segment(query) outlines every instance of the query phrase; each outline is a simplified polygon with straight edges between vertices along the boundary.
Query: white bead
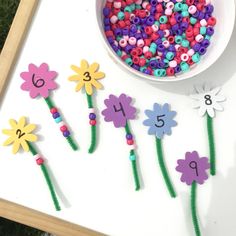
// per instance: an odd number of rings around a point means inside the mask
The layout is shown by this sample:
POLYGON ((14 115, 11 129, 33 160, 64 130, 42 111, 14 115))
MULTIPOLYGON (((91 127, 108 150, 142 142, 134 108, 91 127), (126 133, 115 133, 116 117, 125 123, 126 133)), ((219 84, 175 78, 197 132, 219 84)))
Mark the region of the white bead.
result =
POLYGON ((130 37, 128 41, 130 45, 136 45, 137 39, 134 37, 130 37))
POLYGON ((143 49, 143 53, 145 53, 149 51, 149 47, 148 46, 144 46, 143 49))
POLYGON ((37 154, 33 156, 35 160, 36 160, 42 156, 39 154, 37 154))
POLYGON ((195 40, 198 42, 202 42, 204 38, 203 35, 199 34, 195 37, 195 40))
POLYGON ((95 113, 95 109, 93 108, 89 108, 89 113, 95 113))
POLYGON ((202 27, 207 26, 207 21, 204 19, 203 18, 200 22, 201 26, 204 26, 202 27))
POLYGON ((129 149, 131 150, 135 150, 137 146, 134 144, 132 145, 128 145, 129 149))
POLYGON ((185 53, 184 52, 181 56, 181 60, 185 62, 188 61, 189 57, 189 55, 185 53))
POLYGON ((157 32, 159 30, 159 26, 154 24, 154 25, 151 26, 154 32, 157 32))
POLYGON ((193 56, 195 52, 194 49, 189 49, 187 53, 189 56, 193 56))
POLYGON ((118 21, 118 17, 115 15, 114 15, 110 18, 110 22, 113 24, 114 24, 118 21))
POLYGON ((65 125, 66 125, 65 122, 62 121, 58 123, 58 126, 61 127, 65 125))
POLYGON ((166 49, 167 48, 171 45, 170 44, 168 40, 167 40, 163 41, 162 43, 166 49))
POLYGON ((114 8, 118 8, 117 9, 121 8, 121 2, 117 1, 116 0, 113 4, 114 8))
POLYGON ((177 61, 173 60, 169 62, 169 65, 171 68, 175 68, 177 65, 177 61))

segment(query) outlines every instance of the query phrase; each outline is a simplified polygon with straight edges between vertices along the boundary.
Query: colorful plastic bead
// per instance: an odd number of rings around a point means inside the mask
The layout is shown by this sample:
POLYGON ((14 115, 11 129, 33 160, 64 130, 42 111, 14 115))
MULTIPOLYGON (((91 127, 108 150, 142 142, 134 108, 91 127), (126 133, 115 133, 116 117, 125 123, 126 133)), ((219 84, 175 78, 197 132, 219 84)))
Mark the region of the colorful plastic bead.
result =
POLYGON ((70 132, 71 131, 67 130, 63 132, 63 136, 66 138, 70 136, 70 132))
POLYGON ((90 120, 89 123, 91 126, 95 126, 96 124, 96 120, 90 120))
POLYGON ((36 161, 36 162, 38 165, 42 165, 44 163, 44 159, 40 157, 41 158, 37 158, 36 161))

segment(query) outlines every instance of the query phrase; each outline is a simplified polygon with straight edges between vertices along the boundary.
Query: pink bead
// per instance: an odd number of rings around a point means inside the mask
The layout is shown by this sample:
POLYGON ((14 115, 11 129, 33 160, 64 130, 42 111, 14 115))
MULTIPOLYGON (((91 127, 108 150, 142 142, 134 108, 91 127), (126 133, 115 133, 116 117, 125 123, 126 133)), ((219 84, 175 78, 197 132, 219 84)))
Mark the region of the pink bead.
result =
POLYGON ((174 6, 174 3, 173 2, 169 2, 166 4, 166 8, 173 10, 174 6))
POLYGON ((161 43, 163 44, 165 48, 168 48, 170 44, 168 40, 166 40, 161 43))
POLYGON ((127 45, 127 41, 125 39, 121 39, 119 42, 119 45, 122 47, 126 47, 127 45))
POLYGON ((115 0, 106 0, 111 3, 115 0))
POLYGON ((211 0, 205 0, 205 5, 209 5, 211 2, 211 0))
POLYGON ((189 49, 187 53, 190 57, 194 55, 195 53, 194 49, 189 49))
POLYGON ((172 68, 175 68, 177 66, 177 62, 174 60, 173 60, 169 62, 169 66, 172 68))
POLYGON ((171 0, 164 0, 165 3, 167 3, 171 0))
POLYGON ((96 110, 93 108, 89 108, 89 113, 96 113, 96 110))
POLYGON ((172 9, 168 8, 165 10, 165 15, 169 16, 172 15, 173 11, 172 13, 172 9))
POLYGON ((207 21, 204 19, 203 18, 200 22, 201 26, 205 27, 206 25, 207 27, 207 21))
POLYGON ((130 37, 128 41, 130 45, 136 45, 137 39, 134 37, 130 37))
POLYGON ((157 61, 158 60, 162 58, 160 56, 156 56, 157 61))
POLYGON ((130 139, 132 140, 127 140, 127 144, 129 145, 133 145, 134 144, 134 140, 130 139))
POLYGON ((44 163, 44 159, 40 157, 41 158, 37 158, 36 161, 36 162, 38 165, 42 165, 44 163))
POLYGON ((149 47, 148 46, 144 46, 143 48, 143 52, 144 54, 149 51, 149 47))
POLYGON ((184 0, 176 0, 176 2, 182 2, 184 0))
POLYGON ((64 132, 68 130, 67 126, 65 125, 64 125, 60 127, 61 132, 64 132))
POLYGON ((51 114, 53 114, 57 112, 58 111, 57 108, 53 107, 55 108, 51 108, 50 110, 51 114))
POLYGON ((170 35, 170 31, 167 29, 165 30, 164 31, 164 37, 168 37, 170 35))
POLYGON ((115 39, 114 43, 117 47, 119 44, 115 39))
POLYGON ((123 36, 123 40, 124 38, 127 42, 129 40, 129 36, 127 35, 123 36))
POLYGON ((176 44, 175 47, 176 51, 178 51, 181 46, 178 44, 176 44))
POLYGON ((118 8, 117 9, 121 8, 121 4, 122 6, 121 2, 117 1, 116 0, 113 4, 114 8, 118 8))
POLYGON ((139 47, 143 47, 144 45, 144 40, 143 39, 139 39, 137 42, 137 46, 139 47))
POLYGON ((188 61, 189 57, 189 55, 185 53, 183 53, 180 58, 181 58, 181 60, 185 62, 188 61))
POLYGON ((146 8, 146 6, 150 3, 146 1, 145 0, 142 4, 142 6, 145 10, 146 8))
POLYGON ((203 35, 199 34, 195 37, 195 40, 198 42, 202 42, 204 38, 203 35))
POLYGON ((135 18, 135 14, 130 14, 130 17, 129 17, 131 21, 135 18))
POLYGON ((163 2, 163 0, 158 0, 159 3, 163 2))
POLYGON ((118 17, 115 15, 114 15, 110 18, 110 22, 113 24, 114 24, 118 21, 118 17))
POLYGON ((142 4, 142 0, 136 0, 135 3, 135 4, 140 5, 142 4))
POLYGON ((188 8, 188 12, 191 14, 192 14, 196 13, 197 9, 196 6, 192 5, 188 8))
POLYGON ((151 26, 154 32, 157 32, 159 30, 159 26, 154 24, 154 25, 151 26))

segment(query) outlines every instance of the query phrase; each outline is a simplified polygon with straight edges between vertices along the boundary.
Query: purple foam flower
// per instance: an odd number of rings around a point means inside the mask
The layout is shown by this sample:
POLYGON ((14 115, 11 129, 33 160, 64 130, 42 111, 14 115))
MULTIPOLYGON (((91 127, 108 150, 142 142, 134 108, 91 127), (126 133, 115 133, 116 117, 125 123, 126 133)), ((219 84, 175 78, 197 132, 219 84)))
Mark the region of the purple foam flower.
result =
POLYGON ((208 179, 207 169, 209 169, 210 165, 207 157, 199 157, 199 155, 197 151, 192 151, 194 152, 186 152, 184 161, 181 159, 177 161, 178 165, 176 168, 177 171, 182 173, 181 180, 182 182, 186 182, 187 185, 190 185, 195 181, 200 184, 201 184, 205 183, 203 182, 208 179))
POLYGON ((57 88, 57 85, 54 80, 57 76, 57 72, 53 71, 49 71, 49 67, 48 64, 44 63, 37 67, 37 66, 33 64, 29 64, 27 72, 23 72, 20 74, 21 78, 25 81, 21 86, 21 89, 25 91, 29 91, 31 99, 32 98, 34 98, 40 95, 46 99, 49 95, 49 90, 53 90, 57 88))
POLYGON ((112 121, 113 122, 115 127, 117 128, 121 127, 125 127, 128 120, 136 119, 135 118, 136 112, 136 108, 132 106, 131 107, 132 99, 132 98, 124 94, 121 94, 118 98, 114 95, 110 95, 108 99, 107 100, 106 98, 104 102, 107 108, 102 111, 102 115, 104 115, 104 120, 108 122, 112 121))

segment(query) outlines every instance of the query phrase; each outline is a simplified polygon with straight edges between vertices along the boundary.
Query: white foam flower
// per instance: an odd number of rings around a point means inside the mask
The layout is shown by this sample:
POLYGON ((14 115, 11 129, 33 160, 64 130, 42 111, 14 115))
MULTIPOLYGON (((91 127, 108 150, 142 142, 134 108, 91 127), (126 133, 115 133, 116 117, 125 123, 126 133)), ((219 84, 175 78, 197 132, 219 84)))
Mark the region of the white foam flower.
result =
POLYGON ((195 108, 199 109, 199 114, 200 116, 204 116, 206 112, 212 119, 215 115, 215 110, 219 111, 223 111, 223 108, 221 104, 219 104, 227 99, 223 96, 219 94, 221 89, 221 87, 219 87, 212 89, 207 85, 203 86, 195 86, 196 93, 189 96, 193 99, 194 99, 193 108, 195 108))

